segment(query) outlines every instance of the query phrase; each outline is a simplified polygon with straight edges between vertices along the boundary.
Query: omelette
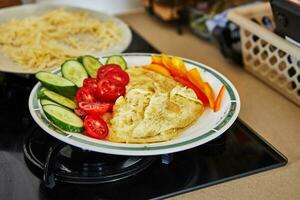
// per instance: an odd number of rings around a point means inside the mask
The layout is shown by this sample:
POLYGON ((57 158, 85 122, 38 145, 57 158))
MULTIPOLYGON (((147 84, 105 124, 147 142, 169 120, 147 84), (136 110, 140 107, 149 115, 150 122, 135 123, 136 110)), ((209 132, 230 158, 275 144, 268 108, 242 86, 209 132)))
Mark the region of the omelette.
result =
POLYGON ((111 118, 108 122, 109 130, 109 134, 107 138, 109 141, 123 143, 148 143, 161 142, 171 140, 178 136, 181 130, 191 124, 200 116, 204 109, 202 102, 198 100, 196 95, 193 90, 183 86, 171 78, 165 76, 141 67, 132 67, 127 70, 130 80, 126 88, 126 95, 120 97, 116 100, 111 118))

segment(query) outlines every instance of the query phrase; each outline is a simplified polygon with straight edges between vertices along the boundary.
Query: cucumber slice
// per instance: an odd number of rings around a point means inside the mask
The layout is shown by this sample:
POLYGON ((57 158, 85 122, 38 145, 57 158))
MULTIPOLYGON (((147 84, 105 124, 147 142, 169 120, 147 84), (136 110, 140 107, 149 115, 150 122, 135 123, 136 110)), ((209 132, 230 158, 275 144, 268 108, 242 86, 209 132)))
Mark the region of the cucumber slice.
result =
POLYGON ((77 87, 82 87, 83 85, 83 80, 86 78, 88 78, 88 75, 85 69, 81 63, 75 60, 68 60, 61 65, 61 70, 63 77, 71 81, 77 85, 77 87))
POLYGON ((82 56, 78 58, 78 61, 81 60, 80 62, 81 62, 88 73, 92 78, 96 78, 97 76, 97 71, 102 65, 102 63, 96 58, 90 55, 84 55, 86 56, 82 56))
POLYGON ((50 100, 46 99, 41 99, 40 101, 42 106, 49 105, 60 105, 50 100))
POLYGON ((42 107, 48 119, 52 122, 57 126, 62 129, 66 131, 73 132, 77 132, 79 133, 83 131, 83 123, 82 119, 75 114, 75 113, 68 109, 60 106, 54 105, 46 105, 42 107))
POLYGON ((84 56, 79 56, 77 59, 77 61, 83 64, 82 60, 84 56))
POLYGON ((39 92, 38 90, 37 97, 40 99, 44 97, 44 95, 43 91, 44 91, 47 89, 43 87, 39 92))
POLYGON ((106 62, 106 64, 116 64, 120 65, 123 70, 127 69, 127 64, 125 60, 122 56, 116 55, 115 55, 108 57, 108 58, 106 62))
POLYGON ((41 91, 40 98, 43 99, 47 99, 52 101, 60 105, 64 106, 68 108, 73 109, 77 107, 75 102, 70 99, 63 96, 59 94, 52 91, 46 89, 46 90, 41 91))
POLYGON ((69 97, 74 97, 77 89, 76 85, 72 82, 60 76, 47 72, 39 72, 35 74, 35 77, 41 82, 44 87, 50 90, 58 93, 64 96, 69 97))

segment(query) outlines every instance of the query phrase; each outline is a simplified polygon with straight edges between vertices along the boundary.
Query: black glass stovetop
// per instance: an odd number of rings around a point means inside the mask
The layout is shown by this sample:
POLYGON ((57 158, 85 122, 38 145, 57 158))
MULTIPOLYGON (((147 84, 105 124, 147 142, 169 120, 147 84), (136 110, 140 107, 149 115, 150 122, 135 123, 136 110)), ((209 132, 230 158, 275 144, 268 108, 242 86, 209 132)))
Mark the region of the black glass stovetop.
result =
MULTIPOLYGON (((242 177, 247 178, 246 176, 285 165, 288 161, 283 155, 245 125, 241 120, 237 119, 230 129, 218 138, 204 145, 188 150, 172 154, 150 157, 131 157, 117 156, 88 152, 61 143, 41 130, 34 122, 29 114, 28 105, 29 94, 36 81, 33 76, 4 73, 0 73, 0 199, 10 200, 27 199, 33 200, 42 199, 48 200, 55 199, 71 199, 75 200, 80 199, 158 199, 172 196, 242 177), (53 157, 49 156, 49 152, 55 152, 55 148, 59 149, 53 157), (49 169, 45 176, 45 168, 49 169), (56 161, 47 162, 52 159, 56 161)), ((158 51, 150 45, 141 37, 133 31, 133 40, 126 52, 146 52, 157 53, 158 51)))

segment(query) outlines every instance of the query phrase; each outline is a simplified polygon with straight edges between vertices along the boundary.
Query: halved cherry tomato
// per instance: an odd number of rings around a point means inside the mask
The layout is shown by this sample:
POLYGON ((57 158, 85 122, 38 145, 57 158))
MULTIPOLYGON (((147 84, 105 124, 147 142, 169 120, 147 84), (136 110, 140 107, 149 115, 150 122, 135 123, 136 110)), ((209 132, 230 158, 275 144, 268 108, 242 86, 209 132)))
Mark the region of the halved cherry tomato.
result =
POLYGON ((98 82, 97 93, 97 95, 101 101, 108 102, 113 102, 120 96, 126 95, 125 94, 125 86, 116 83, 109 79, 102 79, 102 80, 98 82))
POLYGON ((111 112, 113 109, 114 103, 109 103, 108 102, 109 106, 108 112, 111 112))
POLYGON ((105 65, 104 65, 98 69, 97 74, 97 78, 100 80, 104 78, 109 71, 114 70, 118 70, 122 71, 122 70, 120 66, 121 65, 113 64, 107 64, 105 65))
POLYGON ((198 99, 202 102, 204 106, 208 106, 209 105, 209 101, 206 95, 198 88, 192 83, 188 80, 180 77, 174 77, 174 81, 175 80, 180 83, 189 88, 193 89, 196 94, 198 99))
POLYGON ((96 100, 95 95, 94 97, 94 93, 90 88, 86 87, 81 87, 76 93, 76 102, 79 103, 83 101, 90 102, 95 102, 96 100))
POLYGON ((88 78, 84 79, 83 83, 83 87, 85 87, 89 88, 94 92, 96 92, 98 80, 95 78, 88 78))
POLYGON ((111 105, 110 104, 112 103, 108 103, 92 102, 84 102, 84 101, 79 103, 79 108, 80 108, 85 112, 88 114, 95 115, 101 115, 105 113, 110 109, 111 105))
POLYGON ((75 114, 81 118, 83 118, 88 114, 80 108, 78 107, 77 106, 74 110, 75 114))
POLYGON ((85 131, 87 135, 93 138, 99 139, 103 139, 108 135, 108 131, 109 131, 106 123, 101 117, 93 115, 89 115, 85 117, 84 121, 84 125, 85 131))
POLYGON ((121 70, 112 70, 108 72, 107 71, 105 78, 111 80, 111 81, 119 84, 123 86, 126 86, 128 84, 129 80, 129 76, 125 71, 121 70))

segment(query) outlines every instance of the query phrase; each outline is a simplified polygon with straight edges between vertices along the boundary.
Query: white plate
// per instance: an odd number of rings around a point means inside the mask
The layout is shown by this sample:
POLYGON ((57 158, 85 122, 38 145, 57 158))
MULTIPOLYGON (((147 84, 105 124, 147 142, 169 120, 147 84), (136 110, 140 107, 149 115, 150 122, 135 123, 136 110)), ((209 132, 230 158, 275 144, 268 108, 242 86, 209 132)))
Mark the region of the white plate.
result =
MULTIPOLYGON (((42 110, 39 102, 37 98, 37 93, 42 87, 41 83, 37 83, 30 94, 29 103, 30 112, 33 118, 40 127, 48 133, 58 139, 72 145, 88 150, 104 153, 122 155, 152 155, 165 154, 184 150, 195 147, 210 141, 222 134, 231 126, 237 117, 240 109, 240 99, 236 89, 230 81, 220 73, 209 67, 197 62, 182 58, 188 68, 197 68, 202 74, 204 79, 210 83, 216 94, 224 83, 226 89, 221 104, 221 109, 217 112, 213 112, 212 109, 207 108, 195 123, 176 138, 170 141, 157 143, 145 144, 131 144, 115 143, 91 138, 82 134, 74 133, 63 131, 57 128, 47 119, 42 110)), ((139 66, 151 63, 151 54, 143 53, 128 53, 123 55, 129 66, 139 66)), ((106 57, 101 57, 100 60, 104 61, 106 57)), ((61 71, 57 70, 53 73, 58 73, 61 71)))
MULTIPOLYGON (((132 34, 127 24, 117 18, 98 11, 75 7, 63 5, 58 5, 46 3, 42 3, 38 4, 30 4, 2 9, 0 9, 0 24, 8 21, 12 19, 20 19, 31 16, 37 16, 42 15, 47 12, 60 8, 64 8, 65 10, 74 11, 83 11, 89 13, 93 17, 97 18, 103 21, 111 20, 115 22, 121 30, 122 35, 118 43, 113 47, 102 52, 96 52, 91 54, 95 54, 94 55, 114 53, 120 53, 124 51, 129 45, 132 39, 132 34)), ((9 57, 5 56, 0 49, 0 71, 7 72, 29 74, 37 72, 33 69, 25 69, 19 64, 12 61, 9 57)))

